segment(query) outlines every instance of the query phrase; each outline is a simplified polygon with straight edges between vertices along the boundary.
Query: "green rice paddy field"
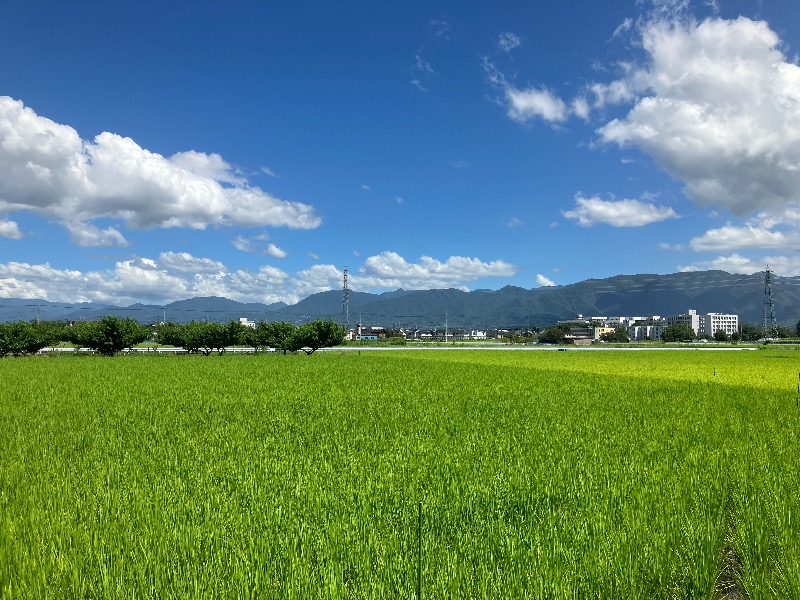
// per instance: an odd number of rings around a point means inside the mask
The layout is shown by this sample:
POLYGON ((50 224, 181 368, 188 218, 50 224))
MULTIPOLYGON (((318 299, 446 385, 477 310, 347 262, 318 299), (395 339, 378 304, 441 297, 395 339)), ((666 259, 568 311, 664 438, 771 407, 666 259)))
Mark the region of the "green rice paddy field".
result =
POLYGON ((418 505, 422 502, 422 593, 424 598, 711 598, 726 547, 738 552, 743 586, 752 598, 800 598, 800 413, 797 405, 800 352, 786 349, 733 352, 691 351, 518 352, 504 351, 415 351, 331 352, 312 355, 56 357, 0 360, 0 598, 415 598, 417 582, 418 505))

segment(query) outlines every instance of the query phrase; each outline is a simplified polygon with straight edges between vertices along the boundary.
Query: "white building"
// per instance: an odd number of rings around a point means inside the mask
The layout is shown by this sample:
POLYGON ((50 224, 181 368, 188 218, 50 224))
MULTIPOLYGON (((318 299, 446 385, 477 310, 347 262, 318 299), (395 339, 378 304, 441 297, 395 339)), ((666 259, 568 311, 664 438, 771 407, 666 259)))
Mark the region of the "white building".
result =
POLYGON ((666 316, 653 315, 648 317, 636 316, 593 317, 592 322, 602 322, 604 327, 596 329, 595 338, 600 337, 598 331, 602 332, 609 328, 626 327, 630 340, 661 340, 666 327, 682 323, 688 324, 697 336, 713 336, 715 332, 722 330, 729 336, 738 331, 739 324, 737 315, 717 313, 709 313, 705 315, 698 314, 696 310, 691 309, 680 315, 666 316))
POLYGON ((690 309, 685 313, 675 316, 668 316, 664 317, 664 323, 666 327, 682 323, 686 323, 689 325, 696 335, 702 335, 703 332, 701 322, 703 318, 701 315, 698 315, 696 310, 690 309))
POLYGON ((738 315, 715 313, 709 313, 703 316, 703 321, 702 326, 704 335, 712 336, 718 331, 724 331, 729 336, 738 331, 739 324, 738 321, 738 315))
POLYGON ((632 340, 661 340, 664 328, 662 325, 646 324, 638 324, 636 325, 632 325, 628 327, 628 337, 632 340))

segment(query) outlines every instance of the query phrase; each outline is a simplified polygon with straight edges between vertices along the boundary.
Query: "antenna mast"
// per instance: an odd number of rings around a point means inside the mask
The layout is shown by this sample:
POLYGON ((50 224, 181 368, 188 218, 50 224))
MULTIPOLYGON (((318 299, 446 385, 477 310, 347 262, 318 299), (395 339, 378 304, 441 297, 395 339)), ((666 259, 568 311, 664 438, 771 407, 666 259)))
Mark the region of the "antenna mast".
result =
POLYGON ((767 339, 774 339, 778 338, 778 331, 773 300, 771 287, 772 273, 768 265, 767 266, 765 276, 764 301, 763 324, 764 334, 767 339))

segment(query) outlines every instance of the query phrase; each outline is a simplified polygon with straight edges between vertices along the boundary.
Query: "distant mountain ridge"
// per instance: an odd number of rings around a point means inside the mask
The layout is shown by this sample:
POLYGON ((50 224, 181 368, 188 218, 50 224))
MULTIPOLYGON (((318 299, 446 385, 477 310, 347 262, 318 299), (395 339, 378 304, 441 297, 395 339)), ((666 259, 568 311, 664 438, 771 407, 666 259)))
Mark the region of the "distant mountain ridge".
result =
MULTIPOLYGON (((604 279, 592 279, 569 285, 529 289, 507 286, 498 290, 476 290, 468 292, 455 289, 399 290, 378 294, 349 291, 349 322, 377 326, 432 327, 445 325, 475 329, 521 326, 544 326, 582 314, 586 316, 642 316, 679 314, 693 308, 702 314, 710 312, 738 314, 743 322, 760 323, 763 317, 764 301, 764 274, 738 275, 717 270, 659 275, 620 275, 604 279)), ((135 304, 125 307, 88 303, 74 305, 29 299, 0 299, 0 321, 44 319, 94 320, 104 315, 129 316, 143 323, 201 320, 224 322, 245 317, 251 320, 283 320, 297 323, 323 318, 342 321, 342 291, 334 290, 314 294, 293 305, 245 303, 218 297, 205 297, 182 300, 163 305, 135 304)), ((800 320, 800 277, 772 277, 773 298, 777 320, 784 325, 793 325, 800 320)))

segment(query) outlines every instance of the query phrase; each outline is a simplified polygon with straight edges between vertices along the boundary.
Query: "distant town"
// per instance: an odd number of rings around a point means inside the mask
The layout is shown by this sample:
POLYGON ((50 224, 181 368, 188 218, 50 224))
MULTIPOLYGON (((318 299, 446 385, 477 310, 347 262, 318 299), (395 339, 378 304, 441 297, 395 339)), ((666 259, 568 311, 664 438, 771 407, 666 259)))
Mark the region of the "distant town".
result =
MULTIPOLYGON (((558 341, 565 344, 586 345, 602 341, 621 330, 630 341, 662 340, 667 327, 685 324, 697 339, 736 339, 740 332, 738 314, 712 313, 700 314, 692 308, 681 314, 665 316, 656 315, 646 316, 597 316, 585 317, 580 314, 574 319, 558 322, 557 327, 565 333, 558 341)), ((399 327, 389 328, 357 324, 350 328, 345 339, 355 341, 374 341, 391 338, 403 339, 407 341, 436 342, 477 341, 499 339, 532 337, 540 332, 538 328, 492 329, 483 330, 445 327, 427 329, 399 327)), ((240 322, 243 326, 255 327, 257 323, 241 317, 240 322)))

